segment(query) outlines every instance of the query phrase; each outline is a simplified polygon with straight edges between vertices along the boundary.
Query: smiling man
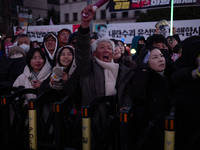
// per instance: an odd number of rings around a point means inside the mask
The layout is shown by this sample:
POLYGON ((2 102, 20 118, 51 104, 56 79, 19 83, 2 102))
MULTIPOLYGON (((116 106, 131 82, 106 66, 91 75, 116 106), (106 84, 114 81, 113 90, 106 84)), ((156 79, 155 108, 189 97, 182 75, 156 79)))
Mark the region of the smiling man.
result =
MULTIPOLYGON (((133 73, 131 69, 126 67, 122 64, 114 63, 113 59, 112 59, 115 48, 114 42, 108 39, 104 38, 97 39, 92 45, 92 53, 90 46, 90 32, 89 25, 95 14, 94 9, 93 11, 92 5, 89 5, 81 11, 89 17, 86 18, 82 18, 81 26, 79 28, 77 33, 75 49, 75 55, 77 67, 78 75, 79 73, 81 79, 82 95, 82 106, 87 106, 91 104, 95 99, 104 96, 114 96, 116 100, 115 100, 118 105, 118 110, 123 107, 130 107, 132 104, 132 100, 129 96, 127 92, 129 91, 129 82, 133 76, 133 73)), ((94 122, 98 129, 100 134, 105 125, 108 116, 106 116, 107 107, 112 107, 107 103, 101 103, 95 111, 94 115, 96 120, 94 122), (98 122, 101 120, 100 125, 98 122)))
POLYGON ((44 38, 43 42, 43 46, 45 51, 45 54, 47 58, 49 63, 50 63, 53 68, 55 60, 56 59, 55 56, 57 52, 58 48, 58 40, 56 36, 57 35, 55 35, 52 33, 48 33, 44 38))

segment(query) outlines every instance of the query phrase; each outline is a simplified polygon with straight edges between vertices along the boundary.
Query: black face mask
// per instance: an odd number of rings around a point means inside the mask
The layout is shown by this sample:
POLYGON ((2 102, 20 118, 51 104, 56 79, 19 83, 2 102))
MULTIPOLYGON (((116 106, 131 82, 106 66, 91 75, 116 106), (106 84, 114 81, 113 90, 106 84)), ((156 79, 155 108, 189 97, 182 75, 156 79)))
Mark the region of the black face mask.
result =
POLYGON ((138 44, 138 51, 137 49, 138 55, 140 53, 142 48, 143 48, 144 44, 138 44))

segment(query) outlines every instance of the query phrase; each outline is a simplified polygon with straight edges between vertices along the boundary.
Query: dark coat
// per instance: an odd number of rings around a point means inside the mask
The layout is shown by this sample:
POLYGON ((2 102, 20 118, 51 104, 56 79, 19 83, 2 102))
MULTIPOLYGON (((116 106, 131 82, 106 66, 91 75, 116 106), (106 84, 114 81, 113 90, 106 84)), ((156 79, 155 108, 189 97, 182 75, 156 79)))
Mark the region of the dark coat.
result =
POLYGON ((119 61, 127 67, 133 69, 134 70, 137 66, 136 62, 132 60, 132 57, 128 55, 124 55, 124 53, 122 57, 119 61))
POLYGON ((181 60, 182 64, 181 65, 182 68, 177 71, 173 73, 171 77, 173 82, 176 86, 175 96, 176 100, 176 105, 178 114, 177 118, 178 126, 176 132, 177 139, 176 142, 178 146, 177 150, 184 150, 189 149, 193 150, 200 149, 200 116, 199 118, 200 112, 200 100, 199 96, 200 82, 200 78, 195 79, 191 75, 192 70, 196 70, 198 66, 197 62, 196 60, 200 53, 200 37, 198 36, 193 36, 188 38, 183 41, 183 48, 181 60), (196 139, 196 143, 194 142, 196 139))
MULTIPOLYGON (((195 134, 200 133, 200 100, 199 93, 200 85, 200 81, 199 79, 197 80, 188 80, 180 85, 176 92, 176 95, 175 95, 177 102, 177 110, 179 113, 177 120, 179 119, 179 127, 177 132, 176 133, 178 137, 177 139, 178 139, 177 143, 179 144, 179 149, 177 150, 185 150, 189 148, 187 147, 193 145, 191 144, 192 139, 195 139, 195 134)), ((200 137, 198 137, 198 141, 192 146, 194 146, 192 150, 200 149, 200 137)))
MULTIPOLYGON (((82 94, 82 105, 90 105, 91 102, 95 99, 102 96, 105 96, 105 80, 103 68, 98 64, 91 53, 90 44, 90 37, 89 32, 86 34, 82 34, 78 31, 77 35, 75 55, 78 72, 81 78, 82 94)), ((116 85, 119 108, 125 106, 131 106, 132 102, 132 101, 129 96, 125 91, 129 89, 127 87, 129 83, 129 82, 133 76, 133 71, 129 68, 126 67, 120 63, 118 74, 117 83, 116 85)))
MULTIPOLYGON (((13 84, 15 80, 16 80, 18 76, 22 74, 24 70, 25 65, 26 67, 26 62, 25 57, 21 57, 23 58, 7 58, 8 62, 9 61, 11 62, 9 63, 4 64, 7 65, 7 69, 5 70, 1 70, 1 69, 3 66, 0 67, 0 82, 9 82, 13 84), (9 65, 11 66, 8 66, 9 65)), ((0 64, 3 65, 3 63, 0 64)))
POLYGON ((169 88, 168 82, 165 77, 159 74, 152 70, 146 71, 142 71, 138 70, 134 76, 131 88, 130 95, 134 102, 134 115, 131 122, 132 124, 132 131, 134 135, 133 139, 135 144, 134 146, 138 148, 138 144, 141 139, 139 138, 147 127, 148 123, 160 115, 162 117, 161 118, 157 120, 157 122, 148 135, 148 136, 142 145, 142 150, 159 150, 163 149, 164 145, 164 122, 165 118, 169 113, 171 106, 171 102, 172 98, 168 91, 168 86, 169 88))
MULTIPOLYGON (((83 34, 80 32, 81 28, 82 27, 80 27, 77 33, 75 49, 75 55, 78 73, 79 74, 81 79, 82 99, 82 106, 88 106, 96 99, 100 97, 106 96, 105 93, 105 81, 104 70, 96 61, 94 57, 91 52, 90 45, 90 35, 89 30, 87 33, 83 34)), ((132 78, 134 73, 131 69, 124 66, 123 64, 119 63, 118 78, 117 76, 116 85, 117 94, 113 96, 115 96, 115 101, 118 105, 117 111, 118 109, 122 107, 127 106, 128 107, 132 105, 132 100, 129 96, 129 91, 130 87, 129 83, 132 78)), ((96 129, 94 132, 92 129, 92 148, 94 148, 94 146, 98 138, 100 137, 103 130, 104 129, 107 122, 108 112, 108 107, 111 107, 111 103, 109 106, 105 103, 103 103, 99 105, 98 106, 92 114, 93 126, 94 124, 96 129)))
MULTIPOLYGON (((61 97, 64 98, 69 95, 73 95, 75 96, 74 98, 75 102, 74 104, 80 109, 81 90, 80 89, 80 78, 77 73, 77 69, 75 69, 70 78, 63 84, 63 88, 60 91, 61 97)), ((51 74, 47 79, 43 81, 40 87, 39 87, 37 95, 40 95, 48 91, 52 90, 52 88, 50 86, 50 78, 51 74)), ((56 97, 52 97, 51 96, 50 101, 54 101, 58 98, 56 97)))

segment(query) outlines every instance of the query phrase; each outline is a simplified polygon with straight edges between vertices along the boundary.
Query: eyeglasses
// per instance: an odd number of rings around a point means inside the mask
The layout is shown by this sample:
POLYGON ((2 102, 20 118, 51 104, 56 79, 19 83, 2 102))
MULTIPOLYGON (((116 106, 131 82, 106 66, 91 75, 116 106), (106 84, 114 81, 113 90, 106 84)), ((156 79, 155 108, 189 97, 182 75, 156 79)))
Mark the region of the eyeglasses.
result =
POLYGON ((14 52, 10 54, 10 58, 16 58, 23 57, 23 54, 20 52, 14 52))
POLYGON ((47 39, 46 42, 51 42, 49 41, 54 42, 57 41, 53 38, 49 39, 47 39))
POLYGON ((68 33, 61 33, 62 36, 70 36, 70 34, 68 33))

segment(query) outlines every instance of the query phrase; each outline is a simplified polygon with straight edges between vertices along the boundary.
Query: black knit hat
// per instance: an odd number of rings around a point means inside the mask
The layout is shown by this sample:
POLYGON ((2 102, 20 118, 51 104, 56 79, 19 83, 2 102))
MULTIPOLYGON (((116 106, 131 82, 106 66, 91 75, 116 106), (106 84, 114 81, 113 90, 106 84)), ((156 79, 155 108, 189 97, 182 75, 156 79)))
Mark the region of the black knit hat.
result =
POLYGON ((12 46, 9 51, 9 56, 10 56, 12 52, 16 51, 20 52, 25 56, 26 55, 24 50, 19 46, 12 46))
POLYGON ((168 45, 166 38, 161 34, 155 34, 147 38, 145 45, 147 48, 151 46, 153 46, 153 44, 161 42, 162 43, 166 43, 164 44, 168 45))
POLYGON ((196 60, 197 56, 200 55, 200 48, 199 50, 200 44, 200 37, 196 36, 193 36, 188 38, 183 41, 182 54, 183 63, 183 67, 197 67, 196 60))

